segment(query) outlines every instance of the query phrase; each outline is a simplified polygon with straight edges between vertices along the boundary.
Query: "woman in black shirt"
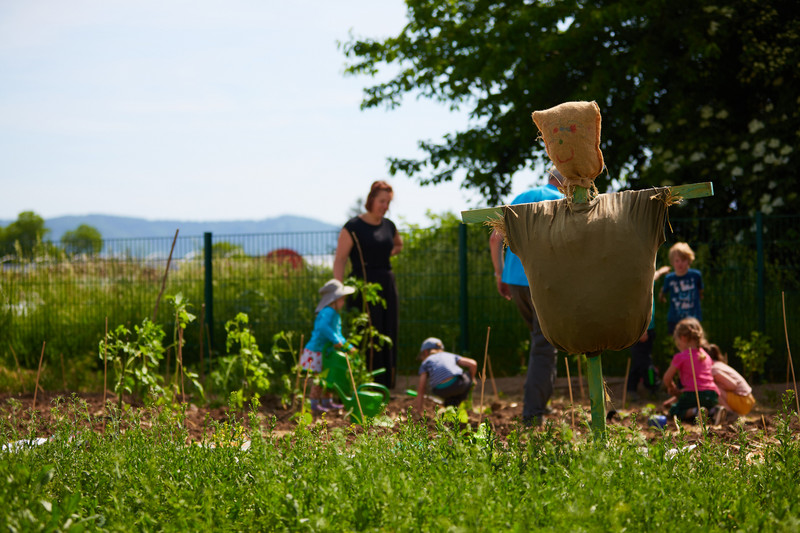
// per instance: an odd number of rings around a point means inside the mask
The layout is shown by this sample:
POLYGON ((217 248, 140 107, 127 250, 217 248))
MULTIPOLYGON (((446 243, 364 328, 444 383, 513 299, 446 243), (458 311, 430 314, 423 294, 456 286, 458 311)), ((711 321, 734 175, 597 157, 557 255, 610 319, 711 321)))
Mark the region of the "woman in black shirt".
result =
MULTIPOLYGON (((384 181, 374 181, 365 204, 366 212, 350 219, 344 226, 339 235, 333 270, 334 277, 343 282, 346 262, 350 259, 352 276, 370 283, 379 283, 382 289, 379 295, 386 300, 386 308, 380 305, 369 305, 368 310, 372 324, 378 331, 392 340, 392 346, 375 346, 366 355, 370 370, 383 368, 387 371, 376 376, 376 381, 392 389, 395 383, 395 371, 397 364, 398 312, 398 295, 394 274, 391 269, 390 257, 401 251, 403 243, 394 223, 385 217, 393 197, 392 187, 384 181)), ((358 299, 355 303, 361 309, 362 302, 358 299)))

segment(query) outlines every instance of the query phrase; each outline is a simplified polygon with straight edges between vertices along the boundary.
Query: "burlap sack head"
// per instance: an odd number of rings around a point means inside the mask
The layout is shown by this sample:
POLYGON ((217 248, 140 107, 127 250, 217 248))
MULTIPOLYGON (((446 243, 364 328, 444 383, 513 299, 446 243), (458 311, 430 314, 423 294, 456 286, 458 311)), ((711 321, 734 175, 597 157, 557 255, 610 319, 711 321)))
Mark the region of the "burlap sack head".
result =
POLYGON ((588 188, 592 187, 594 178, 600 174, 603 168, 603 156, 599 146, 600 142, 601 120, 599 108, 595 102, 567 102, 543 111, 534 111, 532 117, 545 143, 546 152, 556 167, 566 179, 564 186, 576 185, 588 188))

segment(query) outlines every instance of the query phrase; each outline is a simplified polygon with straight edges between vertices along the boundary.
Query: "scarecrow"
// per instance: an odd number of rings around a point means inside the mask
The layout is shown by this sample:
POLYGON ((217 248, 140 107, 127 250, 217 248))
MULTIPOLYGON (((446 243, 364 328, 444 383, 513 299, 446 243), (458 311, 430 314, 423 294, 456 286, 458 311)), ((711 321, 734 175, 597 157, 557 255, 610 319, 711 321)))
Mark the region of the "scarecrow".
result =
POLYGON ((665 239, 664 228, 668 206, 683 199, 713 195, 711 183, 599 194, 593 181, 605 168, 600 147, 601 114, 596 102, 568 102, 532 115, 551 161, 564 178, 561 187, 565 199, 461 212, 463 222, 485 222, 505 236, 505 242, 521 261, 530 285, 532 300, 544 334, 551 344, 570 355, 587 355, 593 431, 597 439, 605 436, 605 395, 600 354, 605 350, 623 350, 634 344, 646 330, 650 320, 656 252, 665 239))

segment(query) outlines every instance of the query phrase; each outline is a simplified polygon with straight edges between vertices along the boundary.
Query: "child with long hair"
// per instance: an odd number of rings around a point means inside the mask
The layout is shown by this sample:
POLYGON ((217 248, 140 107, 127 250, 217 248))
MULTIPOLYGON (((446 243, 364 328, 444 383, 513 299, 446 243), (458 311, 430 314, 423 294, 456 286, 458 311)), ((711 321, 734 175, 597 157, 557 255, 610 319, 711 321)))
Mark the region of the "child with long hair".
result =
POLYGON ((713 365, 711 370, 714 380, 719 392, 719 402, 722 407, 741 416, 746 415, 751 411, 756 402, 752 394, 752 388, 738 372, 727 364, 727 357, 716 344, 709 344, 708 353, 713 361, 713 365))
POLYGON ((673 356, 672 362, 664 375, 664 382, 670 395, 675 395, 680 392, 675 403, 669 407, 669 417, 677 416, 681 420, 694 420, 698 414, 698 398, 700 406, 707 409, 712 417, 716 412, 716 407, 718 403, 718 390, 712 374, 712 360, 708 353, 701 347, 708 344, 705 339, 705 334, 701 325, 697 319, 689 317, 681 320, 676 324, 673 334, 674 340, 679 352, 673 356), (683 388, 679 391, 673 380, 677 374, 683 388))

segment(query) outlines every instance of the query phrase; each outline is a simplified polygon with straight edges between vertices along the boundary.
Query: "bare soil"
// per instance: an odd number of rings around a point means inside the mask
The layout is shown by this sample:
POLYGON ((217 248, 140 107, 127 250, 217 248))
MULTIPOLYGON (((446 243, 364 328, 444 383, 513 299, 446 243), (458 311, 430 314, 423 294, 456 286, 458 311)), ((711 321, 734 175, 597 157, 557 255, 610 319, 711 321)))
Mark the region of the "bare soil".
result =
MULTIPOLYGON (((502 441, 512 430, 520 428, 524 377, 509 377, 483 383, 483 406, 491 408, 491 412, 481 417, 478 407, 481 403, 481 383, 478 383, 473 393, 474 412, 469 412, 469 422, 474 428, 483 420, 488 420, 502 441)), ((36 436, 50 437, 57 426, 56 414, 52 408, 61 397, 63 406, 58 410, 63 417, 72 396, 85 400, 88 416, 83 424, 101 432, 108 419, 104 410, 103 393, 82 393, 39 391, 36 396, 36 436)), ((607 409, 611 413, 608 424, 629 427, 635 423, 652 439, 660 437, 660 431, 648 426, 648 414, 661 414, 661 403, 667 396, 652 398, 645 394, 640 398, 625 398, 626 403, 623 407, 623 378, 607 378, 609 398, 607 409)), ((573 402, 570 401, 570 385, 565 378, 559 378, 551 402, 552 412, 547 418, 559 423, 574 424, 574 430, 581 434, 587 434, 590 405, 587 385, 580 387, 577 379, 572 377, 571 390, 573 402)), ((750 414, 742 418, 746 432, 759 441, 769 440, 775 431, 775 418, 786 384, 768 384, 754 387, 754 395, 758 402, 750 414)), ((228 420, 231 414, 226 406, 213 408, 189 403, 186 409, 186 426, 191 441, 200 441, 210 436, 213 429, 212 419, 221 422, 228 420)), ((266 397, 261 399, 259 413, 264 429, 275 420, 274 431, 278 435, 292 432, 297 426, 296 416, 297 407, 283 407, 278 398, 266 397)), ((34 407, 34 394, 0 394, 0 416, 12 421, 15 412, 21 434, 25 434, 26 424, 30 427, 31 411, 34 407)), ((416 377, 399 377, 385 414, 392 420, 407 420, 410 409, 416 400, 405 393, 406 389, 415 387, 416 377)), ((729 413, 726 419, 710 427, 709 432, 720 440, 733 443, 738 439, 737 416, 729 413)), ((344 412, 326 414, 324 418, 328 428, 349 428, 356 432, 360 430, 344 412)), ((690 442, 701 437, 701 427, 691 424, 683 424, 690 442)), ((425 407, 429 413, 439 406, 429 399, 425 399, 425 407)), ((666 432, 676 432, 676 427, 673 421, 667 421, 666 432)), ((800 425, 795 416, 791 428, 796 432, 800 431, 800 425)), ((436 431, 436 424, 427 416, 430 431, 436 431)), ((247 423, 245 413, 237 412, 235 417, 247 423)), ((106 400, 115 403, 116 397, 109 393, 106 400)), ((141 409, 142 403, 134 401, 131 407, 141 409)), ((392 428, 382 428, 375 431, 393 431, 392 428)), ((322 417, 315 417, 314 423, 320 423, 322 417)))

